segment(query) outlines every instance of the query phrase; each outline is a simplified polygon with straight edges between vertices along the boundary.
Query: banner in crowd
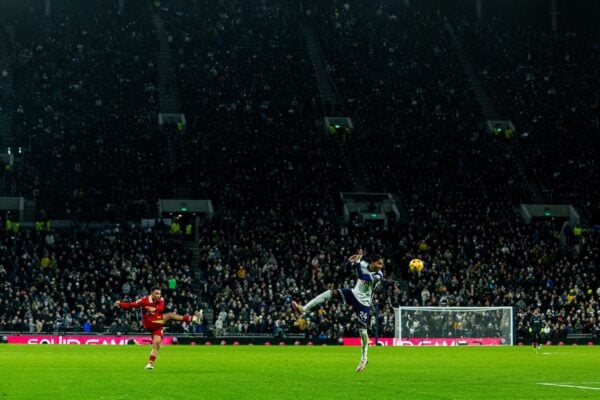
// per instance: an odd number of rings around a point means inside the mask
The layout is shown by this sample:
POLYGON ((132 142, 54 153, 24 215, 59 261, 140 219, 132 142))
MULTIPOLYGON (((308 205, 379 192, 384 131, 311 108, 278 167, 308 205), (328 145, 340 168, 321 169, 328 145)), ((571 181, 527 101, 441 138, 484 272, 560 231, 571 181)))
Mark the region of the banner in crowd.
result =
MULTIPOLYGON (((6 337, 7 343, 12 344, 46 344, 69 345, 127 345, 132 340, 132 344, 151 344, 151 340, 150 336, 121 336, 99 335, 97 336, 73 335, 11 335, 6 337)), ((173 343, 173 338, 165 336, 160 344, 164 345, 173 343)))
MULTIPOLYGON (((377 345, 388 346, 470 346, 496 346, 505 344, 501 338, 401 338, 377 338, 377 345)), ((342 339, 345 346, 361 346, 361 339, 354 337, 346 337, 342 339)), ((370 345, 375 345, 375 339, 370 337, 370 345)))

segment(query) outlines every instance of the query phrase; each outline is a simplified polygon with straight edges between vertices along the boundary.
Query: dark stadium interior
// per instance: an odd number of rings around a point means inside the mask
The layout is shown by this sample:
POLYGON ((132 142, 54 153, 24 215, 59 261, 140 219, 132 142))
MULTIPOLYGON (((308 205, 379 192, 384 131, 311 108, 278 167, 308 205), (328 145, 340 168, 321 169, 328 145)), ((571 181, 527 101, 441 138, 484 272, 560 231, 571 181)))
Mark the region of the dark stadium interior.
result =
MULTIPOLYGON (((129 333, 143 330, 134 314, 111 307, 116 300, 141 298, 154 284, 162 284, 168 308, 182 314, 204 308, 204 325, 169 324, 168 333, 230 337, 274 334, 275 325, 289 335, 334 339, 357 335, 358 322, 349 308, 333 301, 301 322, 291 309, 291 300, 305 302, 328 288, 352 287, 356 276, 344 274, 341 264, 359 249, 385 257, 385 285, 375 295, 375 311, 369 328, 375 336, 395 337, 394 306, 513 306, 518 341, 531 341, 530 316, 537 307, 543 316, 544 339, 557 342, 579 334, 600 342, 600 72, 600 2, 555 0, 378 0, 161 0, 17 0, 0 2, 0 199, 23 199, 22 208, 0 205, 0 332, 58 333, 129 333), (159 199, 210 199, 214 212, 159 210, 159 199), (325 117, 350 118, 353 128, 326 124, 325 117), (426 268, 418 274, 407 269, 411 258, 423 258, 426 268), (540 204, 544 211, 526 219, 523 204, 540 204), (364 208, 352 210, 339 193, 350 193, 364 208), (381 205, 383 194, 394 204, 394 211, 381 205), (485 121, 510 121, 512 128, 506 128, 485 121), (571 206, 566 216, 550 205, 571 206)), ((450 320, 444 334, 457 337, 476 326, 458 327, 450 320)), ((411 331, 415 336, 426 335, 424 323, 411 331)))

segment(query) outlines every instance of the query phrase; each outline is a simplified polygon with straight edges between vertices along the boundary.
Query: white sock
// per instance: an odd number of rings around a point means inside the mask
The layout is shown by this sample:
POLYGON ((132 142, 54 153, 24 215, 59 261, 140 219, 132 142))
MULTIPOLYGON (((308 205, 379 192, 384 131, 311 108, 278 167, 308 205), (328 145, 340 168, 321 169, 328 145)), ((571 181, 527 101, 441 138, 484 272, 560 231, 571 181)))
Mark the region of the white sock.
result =
POLYGON ((314 308, 331 299, 332 296, 331 291, 332 290, 328 290, 320 294, 310 301, 304 306, 304 312, 307 313, 314 308))
POLYGON ((368 333, 367 329, 359 329, 359 333, 361 338, 361 359, 367 359, 368 347, 369 342, 368 333))

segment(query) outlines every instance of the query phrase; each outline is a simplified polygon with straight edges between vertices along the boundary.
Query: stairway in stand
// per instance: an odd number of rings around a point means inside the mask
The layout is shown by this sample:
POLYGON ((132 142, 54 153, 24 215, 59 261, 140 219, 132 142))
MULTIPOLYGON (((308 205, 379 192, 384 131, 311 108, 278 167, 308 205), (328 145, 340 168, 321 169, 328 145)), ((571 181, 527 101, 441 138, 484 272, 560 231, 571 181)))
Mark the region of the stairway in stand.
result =
POLYGON ((194 241, 186 242, 186 249, 192 253, 191 266, 193 280, 192 283, 192 287, 197 297, 198 302, 203 310, 204 319, 207 329, 213 325, 213 310, 203 297, 202 294, 202 283, 204 276, 204 272, 201 267, 200 260, 200 250, 198 242, 194 241))
MULTIPOLYGON (((509 120, 511 119, 501 115, 498 111, 493 101, 486 91, 479 77, 479 71, 475 68, 461 39, 454 31, 450 24, 446 22, 445 27, 450 34, 453 40, 453 44, 461 64, 477 100, 483 112, 484 118, 491 121, 504 120, 509 120)), ((514 161, 519 175, 527 184, 533 195, 533 202, 538 203, 546 203, 546 197, 540 183, 529 177, 524 161, 524 157, 517 143, 519 139, 515 139, 507 142, 506 147, 507 152, 514 161)))

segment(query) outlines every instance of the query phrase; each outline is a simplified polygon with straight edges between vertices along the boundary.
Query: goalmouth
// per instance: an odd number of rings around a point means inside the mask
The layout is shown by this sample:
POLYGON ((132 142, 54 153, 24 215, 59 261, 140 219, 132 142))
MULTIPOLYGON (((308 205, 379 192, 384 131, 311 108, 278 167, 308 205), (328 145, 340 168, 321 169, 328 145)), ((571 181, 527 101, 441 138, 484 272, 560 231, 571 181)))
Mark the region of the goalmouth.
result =
POLYGON ((462 345, 497 346, 513 345, 515 335, 513 308, 509 306, 497 307, 415 307, 401 306, 394 309, 396 322, 394 344, 398 346, 458 346, 462 345))

